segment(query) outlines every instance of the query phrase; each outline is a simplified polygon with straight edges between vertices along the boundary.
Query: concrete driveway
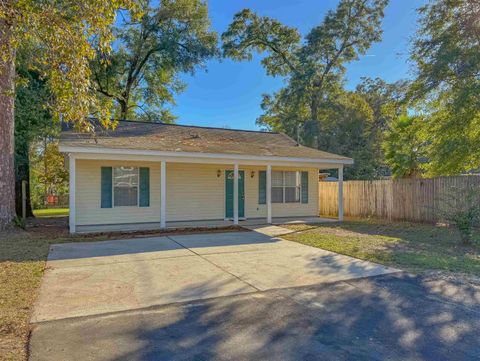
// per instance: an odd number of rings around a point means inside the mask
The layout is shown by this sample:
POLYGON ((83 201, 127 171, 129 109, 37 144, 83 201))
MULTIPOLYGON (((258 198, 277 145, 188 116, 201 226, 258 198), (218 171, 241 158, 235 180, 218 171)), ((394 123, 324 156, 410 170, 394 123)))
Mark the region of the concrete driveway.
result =
POLYGON ((29 349, 31 360, 253 360, 467 360, 480 359, 480 288, 446 281, 415 277, 370 263, 275 238, 267 235, 282 233, 276 228, 248 232, 163 237, 128 240, 56 245, 52 247, 35 314, 29 349))
POLYGON ((286 230, 279 227, 269 227, 250 232, 212 233, 96 242, 56 244, 51 247, 45 274, 32 321, 37 322, 139 309, 172 303, 248 293, 280 288, 295 287, 389 273, 395 270, 368 262, 269 236, 286 230))

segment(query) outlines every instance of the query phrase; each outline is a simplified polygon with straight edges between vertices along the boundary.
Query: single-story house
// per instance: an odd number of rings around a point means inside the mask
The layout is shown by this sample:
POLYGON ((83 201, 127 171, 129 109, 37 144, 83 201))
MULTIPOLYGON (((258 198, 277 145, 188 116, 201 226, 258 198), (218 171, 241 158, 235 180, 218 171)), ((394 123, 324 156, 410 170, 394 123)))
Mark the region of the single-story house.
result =
MULTIPOLYGON (((70 127, 63 125, 59 146, 60 151, 68 154, 70 178, 70 233, 121 230, 140 230, 173 227, 177 224, 200 223, 215 220, 230 221, 235 224, 247 219, 263 218, 268 223, 272 223, 272 217, 319 217, 318 178, 320 169, 338 168, 341 186, 344 165, 353 164, 353 159, 303 146, 284 134, 272 132, 241 130, 130 121, 120 121, 115 130, 106 130, 98 126, 95 136, 76 132, 70 127)), ((339 212, 339 220, 343 219, 343 205, 339 212)), ((340 190, 339 203, 343 203, 340 190)))

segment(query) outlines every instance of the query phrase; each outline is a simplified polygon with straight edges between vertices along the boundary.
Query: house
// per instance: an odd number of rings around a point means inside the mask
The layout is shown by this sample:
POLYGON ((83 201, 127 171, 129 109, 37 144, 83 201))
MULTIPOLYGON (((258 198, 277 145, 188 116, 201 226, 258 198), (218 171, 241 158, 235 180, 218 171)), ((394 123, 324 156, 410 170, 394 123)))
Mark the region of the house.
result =
MULTIPOLYGON (((271 224, 273 217, 299 217, 318 216, 318 178, 320 169, 339 168, 339 181, 341 186, 344 165, 353 164, 353 159, 303 146, 284 134, 272 132, 238 130, 144 122, 120 121, 115 130, 106 130, 98 126, 95 138, 88 134, 79 133, 64 125, 60 139, 60 151, 68 154, 70 178, 70 233, 99 231, 156 229, 219 220, 238 224, 246 219, 262 219, 271 224)), ((343 205, 338 215, 341 221, 343 215, 343 205)))

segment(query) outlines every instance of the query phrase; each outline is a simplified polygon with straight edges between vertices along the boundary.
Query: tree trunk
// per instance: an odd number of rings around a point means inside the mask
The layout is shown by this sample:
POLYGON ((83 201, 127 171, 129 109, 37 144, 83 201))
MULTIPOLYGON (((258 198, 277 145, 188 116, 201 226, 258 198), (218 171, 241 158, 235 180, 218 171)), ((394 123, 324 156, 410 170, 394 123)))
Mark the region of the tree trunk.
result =
POLYGON ((319 108, 318 99, 318 94, 314 93, 313 95, 312 93, 312 98, 310 103, 311 119, 313 123, 314 134, 312 135, 315 143, 314 145, 318 150, 320 147, 320 142, 321 124, 319 119, 318 118, 318 106, 319 108))
POLYGON ((128 115, 128 109, 127 102, 123 100, 118 102, 120 103, 120 119, 122 120, 126 120, 128 115))
POLYGON ((43 194, 42 205, 47 208, 48 202, 48 184, 47 179, 48 169, 47 156, 46 158, 48 142, 47 141, 47 136, 45 136, 43 140, 44 142, 43 157, 44 155, 43 162, 43 166, 44 168, 43 173, 44 183, 43 181, 44 190, 43 194))
POLYGON ((17 142, 16 146, 17 148, 16 170, 15 191, 16 197, 15 202, 17 215, 22 215, 22 181, 27 181, 26 190, 26 217, 32 217, 33 213, 31 205, 30 192, 30 182, 29 184, 30 176, 29 147, 27 143, 21 142, 21 148, 20 150, 17 142))
POLYGON ((15 67, 14 69, 15 53, 11 44, 11 30, 12 25, 8 23, 3 19, 0 19, 0 47, 7 50, 5 59, 0 58, 0 151, 0 229, 4 228, 10 224, 15 215, 15 179, 14 156, 14 83, 15 67))

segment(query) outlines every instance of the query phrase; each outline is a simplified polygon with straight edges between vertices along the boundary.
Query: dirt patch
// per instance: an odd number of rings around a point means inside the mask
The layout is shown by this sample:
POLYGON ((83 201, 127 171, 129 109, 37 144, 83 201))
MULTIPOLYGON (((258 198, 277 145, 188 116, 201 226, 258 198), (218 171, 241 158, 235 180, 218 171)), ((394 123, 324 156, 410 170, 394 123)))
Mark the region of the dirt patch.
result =
POLYGON ((163 230, 122 231, 102 232, 70 235, 68 228, 68 217, 43 217, 29 219, 27 223, 26 230, 16 229, 11 230, 10 236, 14 234, 17 235, 24 233, 23 235, 32 234, 36 237, 56 239, 63 238, 72 239, 78 240, 79 239, 93 239, 98 240, 98 238, 115 239, 151 237, 170 235, 180 235, 204 233, 237 232, 247 232, 251 231, 240 226, 209 227, 179 228, 163 230))

